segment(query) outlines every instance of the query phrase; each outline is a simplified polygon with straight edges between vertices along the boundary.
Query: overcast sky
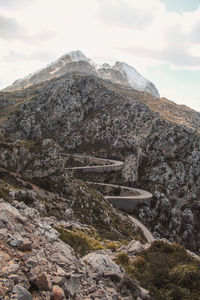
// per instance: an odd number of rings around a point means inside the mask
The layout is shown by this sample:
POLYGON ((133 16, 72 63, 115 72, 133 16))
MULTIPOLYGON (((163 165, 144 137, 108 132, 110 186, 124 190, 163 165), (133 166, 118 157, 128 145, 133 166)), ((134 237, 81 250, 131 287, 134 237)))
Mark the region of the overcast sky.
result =
POLYGON ((0 88, 4 88, 16 79, 21 78, 55 60, 66 52, 79 49, 86 55, 98 63, 106 62, 113 63, 117 60, 125 61, 134 67, 147 78, 155 83, 161 95, 166 97, 178 103, 185 104, 200 111, 200 0, 75 0, 0 0, 0 88))

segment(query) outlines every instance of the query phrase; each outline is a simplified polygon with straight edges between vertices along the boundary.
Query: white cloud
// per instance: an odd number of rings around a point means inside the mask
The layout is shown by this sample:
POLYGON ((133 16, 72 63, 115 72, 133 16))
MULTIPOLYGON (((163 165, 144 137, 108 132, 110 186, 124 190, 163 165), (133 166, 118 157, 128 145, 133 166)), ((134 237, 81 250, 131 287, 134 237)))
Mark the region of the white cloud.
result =
MULTIPOLYGON (((190 13, 177 14, 166 11, 164 5, 157 0, 145 0, 141 1, 131 0, 58 0, 57 2, 46 0, 1 0, 0 7, 12 8, 20 5, 21 10, 9 10, 9 16, 4 18, 0 27, 0 37, 9 40, 18 40, 31 44, 31 52, 42 51, 46 51, 49 49, 58 56, 73 49, 80 49, 89 56, 101 57, 110 56, 114 59, 128 60, 129 63, 140 65, 143 70, 142 57, 147 65, 154 64, 156 60, 162 63, 169 63, 172 67, 193 69, 199 67, 199 60, 197 51, 194 50, 200 42, 200 10, 190 13)), ((11 43, 7 49, 7 52, 15 50, 23 55, 24 47, 19 44, 16 50, 15 43, 11 43)))
POLYGON ((31 53, 24 53, 24 54, 17 52, 13 51, 9 51, 9 54, 4 56, 3 59, 3 61, 7 63, 31 61, 33 60, 37 61, 46 62, 48 62, 51 58, 52 60, 54 55, 49 51, 39 51, 31 53))
POLYGON ((199 70, 200 68, 200 55, 198 56, 192 55, 186 47, 179 45, 171 45, 160 50, 140 47, 136 47, 124 48, 127 52, 134 53, 135 56, 152 59, 161 63, 170 64, 171 67, 177 69, 188 69, 199 70))
POLYGON ((3 39, 9 40, 18 39, 22 39, 25 37, 26 33, 26 32, 23 26, 17 22, 14 18, 10 18, 6 17, 1 14, 0 15, 0 38, 3 39))
POLYGON ((44 42, 46 40, 51 39, 54 35, 53 31, 47 30, 43 30, 39 33, 29 34, 23 25, 23 24, 20 23, 15 19, 11 17, 6 17, 2 14, 0 14, 0 39, 6 40, 8 41, 15 40, 19 40, 26 43, 44 42))
MULTIPOLYGON (((156 14, 151 13, 153 17, 152 22, 145 31, 140 31, 132 29, 132 33, 135 38, 120 45, 119 49, 123 52, 129 53, 135 57, 142 57, 148 59, 152 64, 156 61, 169 64, 173 68, 193 70, 200 69, 200 56, 197 52, 198 47, 200 44, 200 9, 192 13, 184 13, 180 15, 176 13, 170 13, 165 10, 164 11, 162 6, 157 6, 156 14)), ((155 0, 149 1, 155 4, 155 0)))
POLYGON ((165 63, 170 64, 171 68, 187 69, 189 70, 200 69, 199 55, 200 45, 200 8, 193 12, 180 14, 167 12, 163 4, 158 0, 60 0, 56 1, 46 0, 0 0, 0 37, 1 41, 0 54, 1 71, 4 77, 3 84, 0 82, 2 88, 18 77, 22 77, 49 63, 65 53, 74 49, 80 49, 88 56, 95 60, 102 62, 106 59, 112 63, 116 60, 123 60, 134 66, 140 72, 144 73, 147 67, 165 63))
POLYGON ((38 1, 39 0, 1 0, 0 4, 0 8, 7 9, 19 9, 23 7, 28 6, 38 1))
POLYGON ((156 6, 156 1, 148 1, 144 0, 143 2, 139 1, 138 2, 123 0, 113 0, 109 1, 105 0, 98 0, 99 6, 99 17, 105 22, 109 25, 120 27, 124 27, 136 29, 140 29, 140 30, 145 28, 153 22, 154 15, 156 6))

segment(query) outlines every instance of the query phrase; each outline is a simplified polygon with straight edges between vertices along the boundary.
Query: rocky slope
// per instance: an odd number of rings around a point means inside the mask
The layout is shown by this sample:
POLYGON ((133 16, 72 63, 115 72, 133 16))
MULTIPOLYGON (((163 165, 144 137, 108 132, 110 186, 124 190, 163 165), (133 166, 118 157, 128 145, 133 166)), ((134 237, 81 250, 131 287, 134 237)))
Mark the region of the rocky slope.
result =
MULTIPOLYGON (((15 183, 17 179, 20 183, 20 178, 25 185, 32 185, 28 188, 34 189, 45 205, 47 215, 49 214, 53 215, 59 219, 65 219, 65 215, 71 214, 71 210, 79 221, 94 226, 100 235, 117 237, 118 239, 122 238, 129 239, 134 236, 134 229, 136 235, 140 236, 140 232, 136 229, 128 219, 113 208, 108 202, 104 200, 103 196, 87 186, 84 182, 74 179, 69 173, 65 167, 65 157, 62 156, 61 149, 56 143, 51 140, 43 140, 37 143, 21 140, 14 144, 0 143, 0 166, 6 171, 16 176, 15 183)), ((9 199, 9 196, 6 187, 2 184, 1 192, 4 196, 6 193, 9 199)), ((6 173, 2 173, 3 178, 6 173)))
POLYGON ((141 288, 138 283, 125 275, 124 270, 113 261, 113 256, 111 250, 99 250, 81 258, 80 259, 71 247, 59 238, 59 232, 52 227, 56 225, 69 228, 69 223, 63 221, 60 225, 52 216, 47 218, 41 217, 38 210, 23 203, 15 200, 16 196, 16 190, 12 194, 12 205, 0 199, 1 210, 0 217, 0 235, 1 239, 0 248, 0 299, 13 299, 20 300, 43 299, 48 300, 52 299, 56 300, 73 299, 102 299, 102 297, 108 299, 136 299, 150 299, 149 292, 141 288))
POLYGON ((0 299, 16 299, 20 300, 27 299, 103 299, 132 299, 137 296, 143 299, 150 299, 149 292, 143 289, 133 279, 126 279, 124 272, 114 261, 114 256, 110 248, 114 251, 122 245, 126 245, 132 238, 145 243, 143 235, 127 216, 116 210, 107 202, 101 194, 90 188, 83 182, 75 179, 68 173, 65 167, 65 159, 61 153, 61 148, 51 140, 43 140, 36 142, 21 140, 14 143, 0 142, 0 204, 1 208, 0 223, 0 299), (126 280, 133 282, 133 287, 126 287, 126 280))
POLYGON ((47 67, 29 75, 25 78, 16 80, 13 84, 5 89, 5 91, 11 91, 23 89, 31 86, 60 76, 64 74, 77 71, 82 73, 91 74, 101 77, 104 79, 108 79, 115 83, 118 83, 127 86, 129 86, 137 90, 145 91, 159 98, 159 94, 154 84, 145 78, 140 74, 131 66, 124 62, 116 62, 115 65, 111 66, 108 64, 98 65, 88 58, 79 50, 70 52, 64 55, 54 62, 47 66, 47 67))
MULTIPOLYGON (((108 299, 125 300, 175 299, 183 297, 187 299, 198 299, 200 292, 199 288, 200 278, 200 258, 189 252, 179 245, 171 245, 167 241, 155 242, 151 245, 144 242, 142 238, 138 241, 139 235, 129 243, 118 238, 114 233, 117 233, 118 222, 122 231, 123 225, 119 223, 122 219, 129 238, 133 235, 133 228, 129 231, 130 224, 125 216, 117 212, 117 219, 115 224, 112 228, 112 237, 115 237, 115 241, 110 241, 106 236, 106 230, 98 234, 98 225, 85 224, 87 215, 95 200, 94 191, 78 186, 74 178, 66 177, 64 185, 68 192, 68 199, 64 198, 60 186, 53 185, 54 192, 42 189, 18 174, 1 168, 0 173, 0 277, 0 299, 28 300, 36 299, 41 300, 88 299, 108 299), (80 222, 76 215, 76 210, 71 202, 78 201, 77 197, 73 198, 72 190, 84 193, 88 209, 86 213, 80 203, 85 220, 80 222), (143 288, 137 283, 136 278, 142 283, 143 288), (92 192, 92 199, 88 197, 92 192), (144 288, 150 288, 150 292, 144 288), (62 207, 62 202, 66 203, 62 207)), ((34 181, 38 178, 45 180, 46 176, 59 180, 63 169, 63 164, 59 154, 59 147, 49 140, 45 140, 38 144, 23 141, 13 144, 1 144, 1 161, 7 161, 3 166, 15 169, 28 176, 34 181), (26 167, 21 167, 22 153, 25 159, 26 167), (34 160, 29 160, 28 156, 29 152, 34 160), (13 163, 17 160, 18 166, 13 163), (30 171, 24 173, 25 169, 30 171)), ((104 210, 109 215, 108 205, 101 199, 104 210)), ((99 221, 104 222, 103 218, 98 210, 99 221)), ((116 213, 113 207, 111 219, 116 213)))

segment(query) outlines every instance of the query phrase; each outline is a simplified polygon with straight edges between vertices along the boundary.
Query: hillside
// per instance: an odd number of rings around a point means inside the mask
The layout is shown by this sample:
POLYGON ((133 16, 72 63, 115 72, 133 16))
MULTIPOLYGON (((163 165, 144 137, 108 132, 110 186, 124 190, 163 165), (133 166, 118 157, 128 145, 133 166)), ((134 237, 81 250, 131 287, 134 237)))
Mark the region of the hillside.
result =
POLYGON ((199 299, 199 257, 185 250, 180 244, 199 255, 200 241, 199 237, 200 219, 199 199, 200 195, 200 141, 199 136, 200 118, 198 113, 184 106, 180 106, 164 98, 160 99, 144 92, 100 78, 96 75, 72 72, 18 91, 8 92, 0 91, 0 195, 3 212, 0 217, 1 256, 4 263, 0 283, 0 290, 4 298, 25 293, 26 297, 40 299, 75 299, 77 291, 81 299, 138 299, 199 299), (140 188, 154 194, 149 202, 137 204, 132 215, 144 224, 156 239, 167 238, 167 240, 157 241, 148 244, 142 230, 126 214, 113 207, 102 193, 88 185, 86 181, 93 181, 140 188), (72 157, 75 153, 125 162, 122 169, 108 172, 77 173, 70 170, 69 166, 77 166, 72 157), (19 278, 12 282, 13 271, 19 278), (71 154, 69 162, 63 153, 71 154), (42 252, 43 244, 46 250, 42 252), (56 293, 62 298, 56 298, 56 293))

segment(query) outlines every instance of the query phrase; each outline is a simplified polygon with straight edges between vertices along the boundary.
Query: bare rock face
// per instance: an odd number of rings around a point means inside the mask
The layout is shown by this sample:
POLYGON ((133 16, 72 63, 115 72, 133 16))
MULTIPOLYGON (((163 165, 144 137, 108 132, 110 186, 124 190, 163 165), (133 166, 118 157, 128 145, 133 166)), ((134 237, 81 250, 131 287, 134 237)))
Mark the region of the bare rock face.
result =
POLYGON ((94 268, 94 270, 98 271, 99 273, 110 272, 120 273, 121 271, 118 265, 112 261, 106 253, 100 253, 96 252, 98 253, 91 253, 83 257, 82 260, 90 265, 94 268))

